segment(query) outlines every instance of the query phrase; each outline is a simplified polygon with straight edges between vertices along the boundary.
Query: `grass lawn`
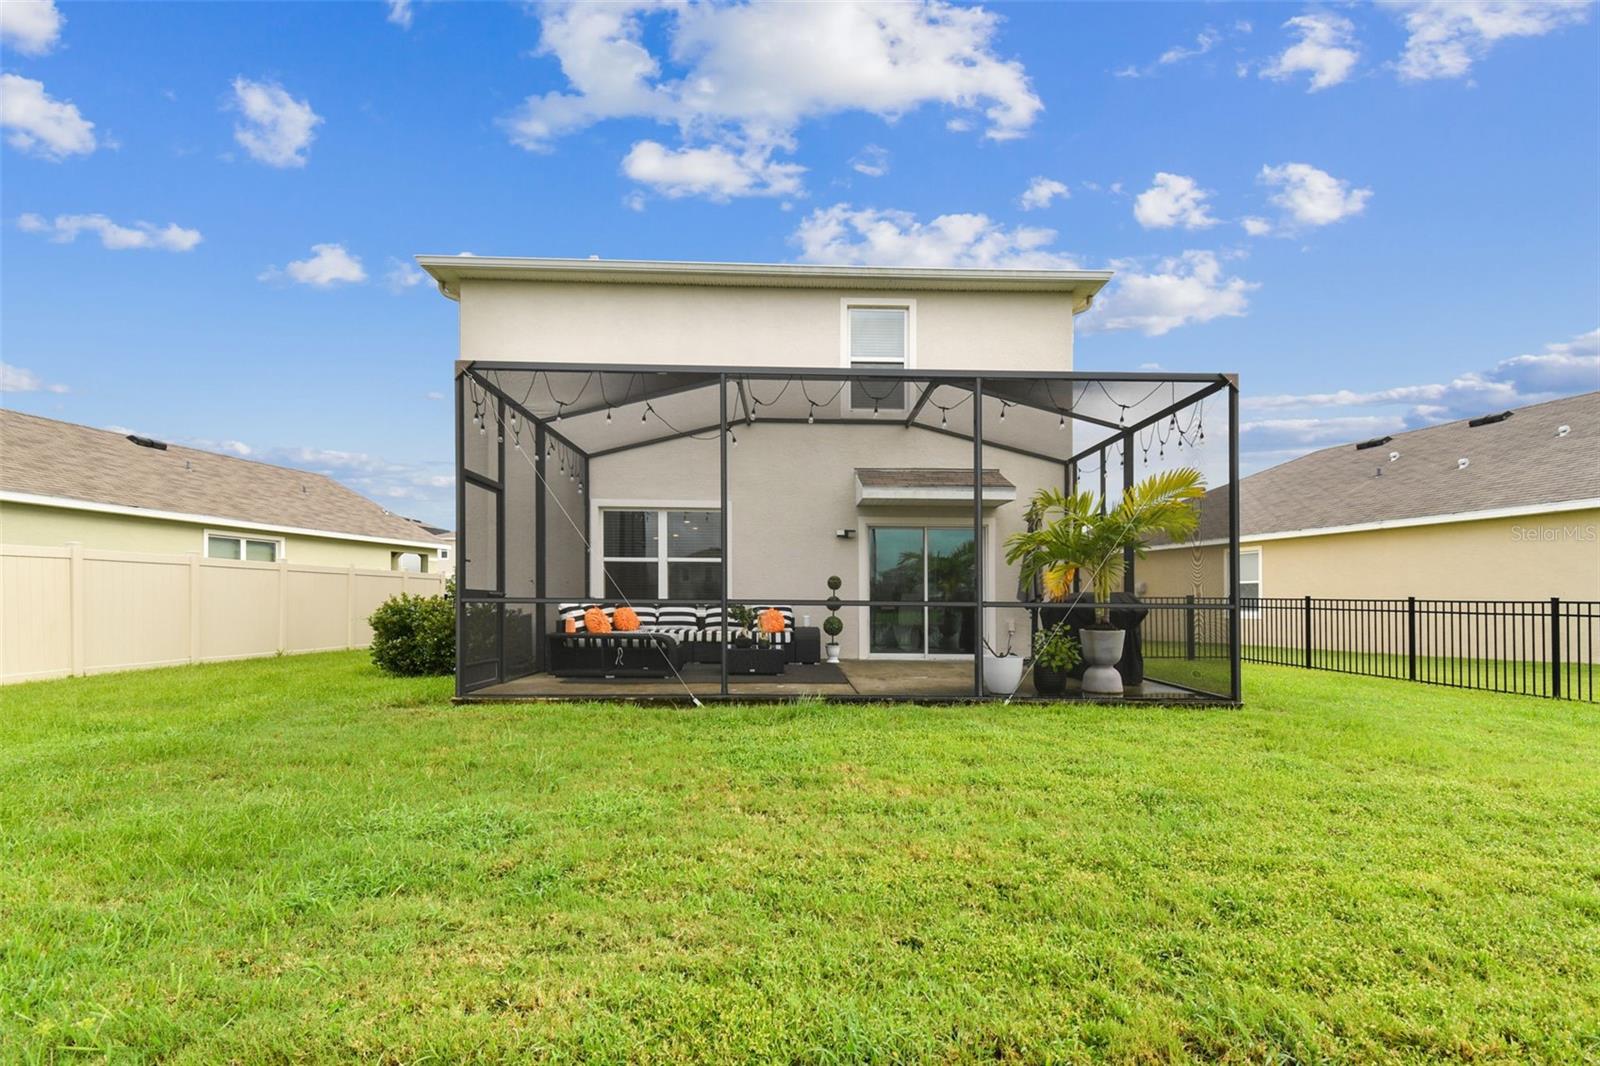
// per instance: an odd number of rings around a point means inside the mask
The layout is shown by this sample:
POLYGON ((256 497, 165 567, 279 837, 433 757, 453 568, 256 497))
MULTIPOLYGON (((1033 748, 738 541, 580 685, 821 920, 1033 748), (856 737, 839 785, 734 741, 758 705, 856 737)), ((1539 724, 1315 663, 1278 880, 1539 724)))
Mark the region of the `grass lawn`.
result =
POLYGON ((33 684, 0 690, 0 1061, 574 1060, 1423 1062, 1600 1060, 1600 708, 1262 666, 1247 667, 1245 710, 1092 707, 817 707, 451 706, 448 682, 385 680, 357 654, 331 654, 33 684))

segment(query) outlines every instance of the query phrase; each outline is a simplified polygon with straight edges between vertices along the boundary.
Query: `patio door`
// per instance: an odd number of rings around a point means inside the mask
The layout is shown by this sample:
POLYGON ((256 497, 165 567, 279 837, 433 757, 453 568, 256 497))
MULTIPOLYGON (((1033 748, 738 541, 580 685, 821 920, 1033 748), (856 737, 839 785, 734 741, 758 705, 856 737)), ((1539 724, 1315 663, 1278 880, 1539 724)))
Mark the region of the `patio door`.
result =
MULTIPOLYGON (((973 532, 970 527, 874 526, 869 528, 869 598, 874 601, 975 601, 973 532)), ((976 610, 972 607, 914 607, 872 606, 869 612, 870 625, 869 650, 872 655, 905 656, 973 655, 977 639, 976 610)))

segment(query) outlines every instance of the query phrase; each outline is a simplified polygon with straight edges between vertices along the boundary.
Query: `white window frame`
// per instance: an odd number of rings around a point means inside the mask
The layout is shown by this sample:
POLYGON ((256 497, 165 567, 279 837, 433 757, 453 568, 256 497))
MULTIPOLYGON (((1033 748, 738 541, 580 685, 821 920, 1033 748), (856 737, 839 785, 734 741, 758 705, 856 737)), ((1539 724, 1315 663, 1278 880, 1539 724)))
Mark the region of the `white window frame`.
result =
MULTIPOLYGON (((641 501, 606 499, 591 501, 591 529, 597 531, 599 552, 592 552, 589 585, 591 599, 606 600, 604 566, 609 563, 640 562, 655 562, 658 567, 658 593, 656 599, 668 599, 668 563, 709 563, 709 559, 671 556, 668 550, 670 543, 668 513, 676 511, 721 511, 718 501, 674 501, 652 500, 641 501), (605 511, 653 511, 657 513, 658 531, 656 556, 613 557, 605 555, 603 515, 605 511)), ((723 544, 721 561, 728 589, 732 587, 729 545, 723 544)), ((731 517, 729 527, 731 540, 731 517)))
MULTIPOLYGON (((1262 598, 1264 586, 1264 552, 1260 546, 1240 547, 1238 554, 1241 559, 1246 555, 1252 555, 1256 557, 1257 580, 1253 583, 1258 588, 1254 598, 1258 600, 1262 598)), ((1228 567, 1232 565, 1232 557, 1224 553, 1225 570, 1224 575, 1224 589, 1231 589, 1232 582, 1228 567)), ((1259 609, 1250 610, 1241 608, 1241 618, 1255 618, 1260 616, 1259 609)), ((1245 598, 1242 588, 1243 582, 1241 573, 1241 600, 1245 598)))
POLYGON ((283 538, 223 530, 205 529, 202 544, 202 557, 209 560, 227 562, 260 562, 244 558, 245 542, 252 541, 263 543, 271 543, 275 545, 274 563, 286 561, 286 544, 283 538), (238 541, 240 545, 240 558, 236 560, 223 559, 209 555, 210 542, 214 539, 222 539, 238 541))
MULTIPOLYGON (((857 366, 901 366, 908 370, 917 367, 917 303, 916 298, 880 295, 841 296, 840 305, 840 366, 847 369, 857 366), (905 310, 906 314, 904 360, 853 360, 851 354, 851 338, 850 313, 853 308, 905 310)), ((840 391, 841 411, 846 416, 872 413, 872 407, 855 408, 851 402, 851 389, 848 382, 840 391)), ((907 408, 894 413, 903 415, 908 411, 910 401, 908 384, 907 408)))

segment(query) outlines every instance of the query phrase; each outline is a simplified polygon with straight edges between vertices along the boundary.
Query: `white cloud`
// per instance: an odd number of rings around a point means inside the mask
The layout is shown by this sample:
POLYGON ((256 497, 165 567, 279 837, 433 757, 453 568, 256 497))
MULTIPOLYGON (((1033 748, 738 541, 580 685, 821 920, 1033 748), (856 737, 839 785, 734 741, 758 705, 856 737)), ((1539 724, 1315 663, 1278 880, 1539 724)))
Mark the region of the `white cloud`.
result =
POLYGON ((412 25, 413 19, 412 0, 387 0, 387 21, 408 30, 412 25))
POLYGON ((364 282, 367 276, 359 258, 350 254, 340 243, 320 243, 312 246, 313 255, 304 260, 292 261, 281 269, 274 267, 257 276, 260 281, 276 281, 285 277, 295 282, 321 288, 331 287, 339 284, 364 282))
POLYGON ((1226 273, 1214 252, 1192 250, 1161 261, 1153 272, 1141 272, 1132 263, 1118 263, 1116 277, 1085 318, 1086 329, 1103 331, 1136 329, 1148 336, 1159 336, 1181 326, 1204 323, 1222 317, 1237 317, 1246 314, 1249 293, 1260 285, 1226 273))
MULTIPOLYGON (((1288 163, 1277 166, 1264 165, 1258 176, 1262 183, 1276 190, 1269 200, 1282 210, 1279 231, 1293 232, 1296 228, 1324 226, 1361 213, 1372 194, 1372 189, 1350 187, 1350 182, 1336 178, 1324 171, 1305 163, 1288 163)), ((1243 225, 1251 235, 1261 235, 1267 232, 1258 225, 1262 220, 1248 218, 1243 225)))
POLYGON ((31 370, 0 362, 0 393, 15 393, 41 391, 63 395, 69 391, 67 385, 47 383, 31 370))
POLYGON ((1134 216, 1144 228, 1171 228, 1178 225, 1190 230, 1213 226, 1218 220, 1207 214, 1208 191, 1199 188, 1194 179, 1187 176, 1158 171, 1151 187, 1136 198, 1134 206, 1134 216))
POLYGON ((889 173, 889 152, 877 144, 867 144, 849 163, 855 171, 870 177, 880 177, 889 173))
POLYGON ((0 42, 8 45, 20 54, 35 56, 44 54, 51 50, 59 38, 64 19, 51 0, 5 0, 0 6, 0 42))
POLYGON ((816 209, 802 221, 791 238, 799 248, 802 262, 935 267, 942 266, 1036 269, 1070 269, 1078 266, 1069 256, 1049 249, 1056 236, 1055 230, 1033 227, 1006 228, 983 214, 946 214, 922 224, 911 212, 868 208, 856 209, 847 204, 816 209))
POLYGON ((97 146, 93 122, 86 120, 72 103, 54 99, 45 92, 42 82, 7 73, 0 75, 0 127, 5 128, 7 142, 19 150, 57 162, 69 155, 92 153, 97 146))
POLYGON ((1249 236, 1264 236, 1271 233, 1273 228, 1270 220, 1257 216, 1248 216, 1241 219, 1240 224, 1249 236))
POLYGON ((1287 80, 1302 72, 1311 74, 1308 92, 1314 92, 1334 86, 1346 80, 1360 57, 1355 45, 1354 26, 1350 19, 1328 12, 1312 11, 1289 19, 1282 25, 1298 35, 1298 41, 1276 56, 1261 69, 1260 76, 1277 80, 1287 80))
MULTIPOLYGON (((1402 386, 1365 391, 1343 390, 1328 393, 1284 394, 1247 397, 1243 402, 1248 409, 1270 411, 1318 411, 1333 408, 1368 408, 1370 413, 1359 416, 1316 417, 1310 414, 1298 420, 1307 426, 1331 424, 1357 417, 1384 421, 1386 428, 1423 425, 1535 403, 1565 395, 1600 389, 1600 328, 1561 343, 1546 344, 1544 351, 1505 358, 1486 371, 1469 371, 1444 382, 1402 386)), ((1279 419, 1285 426, 1291 419, 1279 419)))
POLYGON ((163 227, 139 220, 130 226, 119 225, 103 214, 59 215, 50 220, 32 212, 18 217, 18 227, 25 232, 46 234, 56 243, 72 243, 80 233, 87 232, 97 235, 105 248, 112 250, 148 249, 178 252, 192 251, 201 241, 203 236, 198 230, 186 228, 170 223, 163 227))
MULTIPOLYGON (((649 118, 678 128, 684 150, 722 149, 724 159, 695 158, 699 165, 758 155, 770 169, 772 151, 793 151, 795 130, 805 121, 847 111, 866 111, 890 121, 930 103, 958 110, 960 121, 981 113, 990 139, 1005 140, 1024 135, 1042 108, 1019 61, 1001 59, 992 49, 1000 18, 980 7, 963 7, 937 0, 903 3, 859 0, 821 5, 785 4, 685 5, 550 3, 541 8, 542 30, 538 53, 558 60, 569 90, 530 97, 503 121, 514 143, 533 150, 547 150, 562 136, 608 119, 649 118)), ((702 182, 712 195, 737 195, 725 180, 702 182)), ((677 183, 687 191, 697 182, 677 183)))
POLYGON ((716 201, 724 201, 732 197, 793 195, 799 191, 805 168, 797 164, 778 163, 771 159, 772 149, 750 147, 737 152, 721 145, 670 149, 657 142, 648 140, 635 143, 622 162, 622 171, 632 180, 652 187, 668 197, 702 195, 716 201))
POLYGON ((234 96, 232 106, 242 114, 244 120, 235 126, 235 139, 257 161, 279 168, 303 167, 308 159, 307 154, 317 126, 323 122, 306 100, 295 100, 282 86, 236 77, 232 84, 234 96))
POLYGON ((388 261, 388 268, 385 274, 385 283, 393 292, 400 292, 424 284, 428 279, 428 275, 413 264, 404 260, 391 257, 388 261))
POLYGON ((1177 46, 1168 49, 1158 57, 1157 63, 1161 65, 1169 65, 1206 54, 1222 41, 1223 35, 1208 25, 1196 38, 1194 45, 1189 47, 1177 46))
POLYGON ((646 207, 646 199, 643 193, 636 190, 625 195, 622 200, 623 205, 630 210, 637 212, 643 212, 646 207))
POLYGON ((1474 4, 1449 0, 1428 0, 1424 2, 1395 2, 1387 5, 1399 12, 1408 35, 1397 69, 1400 77, 1408 81, 1463 77, 1470 73, 1473 64, 1485 56, 1496 42, 1511 37, 1538 37, 1587 20, 1589 4, 1559 0, 1490 0, 1474 4))
POLYGON ((1054 198, 1070 198, 1070 190, 1063 182, 1036 175, 1020 198, 1019 203, 1023 210, 1030 210, 1047 208, 1054 198))

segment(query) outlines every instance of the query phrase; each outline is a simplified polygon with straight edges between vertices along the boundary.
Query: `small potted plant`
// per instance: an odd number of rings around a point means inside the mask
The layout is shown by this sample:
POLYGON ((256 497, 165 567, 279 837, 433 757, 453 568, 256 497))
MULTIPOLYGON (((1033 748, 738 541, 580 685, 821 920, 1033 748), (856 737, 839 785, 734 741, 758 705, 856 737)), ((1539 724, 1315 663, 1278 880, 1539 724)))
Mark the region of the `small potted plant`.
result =
POLYGON ((983 664, 983 677, 986 690, 995 695, 1010 696, 1020 687, 1026 660, 1012 652, 1012 636, 1009 632, 1004 652, 996 651, 986 638, 984 642, 985 654, 983 664))
POLYGON ((830 576, 826 582, 830 592, 826 605, 830 616, 823 621, 822 629, 829 638, 825 646, 826 661, 835 664, 839 663, 840 649, 837 639, 845 626, 837 613, 842 604, 837 594, 842 585, 842 580, 837 576, 830 576))
POLYGON ((1041 696, 1055 697, 1064 696, 1068 674, 1081 660, 1081 651, 1078 643, 1064 625, 1059 624, 1038 630, 1033 637, 1033 682, 1036 693, 1041 696))
POLYGON ((734 605, 729 608, 728 616, 731 623, 739 629, 733 638, 733 644, 738 647, 750 647, 754 645, 755 641, 751 634, 756 622, 755 612, 748 605, 734 605))

